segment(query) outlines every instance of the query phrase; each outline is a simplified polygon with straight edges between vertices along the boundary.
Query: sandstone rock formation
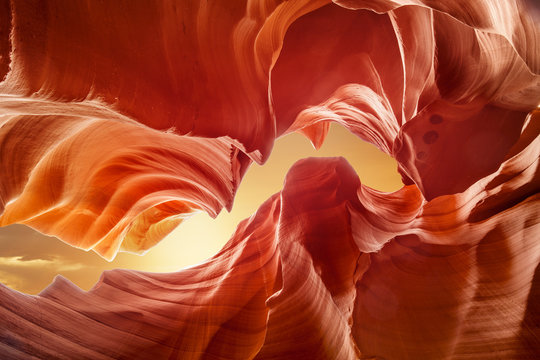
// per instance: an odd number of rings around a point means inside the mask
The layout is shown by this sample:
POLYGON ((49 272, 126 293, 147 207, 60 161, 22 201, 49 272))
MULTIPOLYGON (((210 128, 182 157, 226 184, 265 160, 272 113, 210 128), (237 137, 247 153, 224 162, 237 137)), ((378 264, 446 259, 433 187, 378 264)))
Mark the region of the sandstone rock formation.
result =
POLYGON ((267 200, 252 217, 241 222, 228 244, 208 262, 175 273, 159 274, 123 270, 107 271, 93 289, 86 293, 60 277, 38 296, 29 296, 0 285, 0 352, 7 359, 51 358, 66 359, 283 359, 534 359, 540 356, 540 198, 540 30, 533 5, 518 1, 349 0, 345 1, 187 1, 134 2, 22 1, 0 2, 0 225, 23 223, 77 247, 93 250, 109 260, 119 251, 142 252, 156 243, 196 209, 216 216, 222 208, 230 208, 243 175, 252 161, 264 163, 277 136, 300 130, 320 147, 332 120, 396 158, 405 186, 395 193, 383 193, 364 186, 344 158, 302 159, 289 171, 282 191, 267 200))

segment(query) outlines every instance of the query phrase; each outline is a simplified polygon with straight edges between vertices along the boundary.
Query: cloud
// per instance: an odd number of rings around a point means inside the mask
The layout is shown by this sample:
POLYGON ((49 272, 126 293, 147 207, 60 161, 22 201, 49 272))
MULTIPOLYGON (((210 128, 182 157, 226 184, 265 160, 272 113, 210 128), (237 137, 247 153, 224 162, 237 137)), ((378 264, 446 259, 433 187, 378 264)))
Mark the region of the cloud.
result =
POLYGON ((4 267, 15 268, 27 268, 38 267, 42 269, 47 268, 58 272, 65 271, 71 271, 78 270, 86 266, 80 263, 72 263, 66 262, 52 258, 50 259, 25 259, 22 257, 0 257, 0 270, 4 267))
POLYGON ((50 255, 43 255, 39 256, 31 255, 25 255, 17 258, 18 261, 26 262, 30 261, 39 260, 52 261, 55 259, 54 256, 50 255))
POLYGON ((100 267, 104 261, 96 255, 70 247, 56 238, 44 235, 28 227, 21 225, 12 225, 0 229, 0 282, 9 287, 22 292, 33 294, 38 293, 51 283, 55 276, 60 274, 79 284, 83 284, 87 288, 91 286, 99 276, 100 267))

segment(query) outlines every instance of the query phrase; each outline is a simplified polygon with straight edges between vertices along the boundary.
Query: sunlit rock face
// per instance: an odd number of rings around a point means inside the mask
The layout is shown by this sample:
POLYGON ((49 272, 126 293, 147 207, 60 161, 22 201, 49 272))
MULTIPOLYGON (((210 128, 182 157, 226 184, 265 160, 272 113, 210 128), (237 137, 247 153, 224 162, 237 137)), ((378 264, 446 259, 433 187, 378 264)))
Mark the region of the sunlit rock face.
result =
POLYGON ((28 296, 0 286, 0 353, 7 359, 49 358, 70 359, 193 359, 200 358, 269 359, 534 359, 540 357, 540 226, 539 178, 540 136, 540 30, 527 3, 508 1, 348 1, 326 1, 96 2, 1 1, 0 7, 0 224, 24 223, 82 249, 92 249, 110 260, 119 251, 141 252, 151 247, 192 212, 201 209, 214 216, 223 208, 230 208, 244 172, 252 161, 264 163, 276 137, 294 131, 302 132, 320 147, 332 120, 396 158, 406 186, 394 193, 383 193, 362 185, 354 170, 341 158, 299 160, 289 171, 282 191, 267 200, 252 217, 241 222, 228 244, 208 262, 175 273, 159 274, 120 270, 106 272, 93 289, 85 293, 61 277, 38 296, 28 296))

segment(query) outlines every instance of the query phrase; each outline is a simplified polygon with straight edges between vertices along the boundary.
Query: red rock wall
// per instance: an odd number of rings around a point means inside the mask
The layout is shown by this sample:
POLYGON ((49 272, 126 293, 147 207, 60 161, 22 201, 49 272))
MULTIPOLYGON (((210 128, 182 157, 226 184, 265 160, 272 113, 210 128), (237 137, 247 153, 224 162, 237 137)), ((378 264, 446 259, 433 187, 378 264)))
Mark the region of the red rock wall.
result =
POLYGON ((0 352, 6 358, 112 359, 271 358, 320 359, 380 358, 387 359, 533 359, 540 356, 539 301, 540 226, 539 176, 540 138, 540 30, 525 3, 510 1, 350 1, 325 1, 97 2, 49 1, 0 3, 0 126, 0 226, 20 222, 111 259, 119 251, 141 252, 154 245, 193 211, 201 209, 215 217, 223 207, 230 208, 241 179, 251 161, 265 162, 276 137, 296 130, 304 133, 319 147, 332 120, 396 158, 406 186, 394 193, 382 193, 363 185, 344 158, 303 159, 290 169, 282 191, 267 200, 251 218, 244 220, 223 250, 204 264, 166 275, 123 270, 107 271, 93 289, 85 293, 61 277, 38 296, 28 296, 0 286, 0 352))

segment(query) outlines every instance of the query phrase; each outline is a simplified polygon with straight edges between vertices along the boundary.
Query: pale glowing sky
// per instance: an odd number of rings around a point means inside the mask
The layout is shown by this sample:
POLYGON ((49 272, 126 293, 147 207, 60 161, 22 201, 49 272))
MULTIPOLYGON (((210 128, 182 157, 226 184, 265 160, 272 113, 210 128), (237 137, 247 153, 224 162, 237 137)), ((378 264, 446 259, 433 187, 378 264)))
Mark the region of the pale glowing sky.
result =
POLYGON ((344 156, 356 171, 363 184, 384 191, 395 191, 403 186, 401 178, 397 172, 397 163, 389 156, 383 153, 372 145, 362 141, 345 129, 337 125, 333 125, 324 144, 320 150, 315 150, 306 138, 299 134, 291 134, 277 140, 270 158, 263 166, 252 164, 239 187, 231 213, 224 211, 214 220, 205 213, 196 214, 182 224, 160 243, 143 256, 121 253, 110 263, 104 260, 94 253, 73 248, 54 238, 45 236, 22 225, 13 225, 0 229, 0 282, 17 290, 33 294, 38 293, 48 285, 57 274, 61 274, 86 291, 95 284, 103 270, 118 268, 125 268, 156 272, 168 272, 199 263, 217 253, 233 233, 238 223, 245 218, 251 216, 264 201, 273 194, 280 191, 287 171, 297 160, 308 157, 344 156))

